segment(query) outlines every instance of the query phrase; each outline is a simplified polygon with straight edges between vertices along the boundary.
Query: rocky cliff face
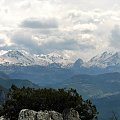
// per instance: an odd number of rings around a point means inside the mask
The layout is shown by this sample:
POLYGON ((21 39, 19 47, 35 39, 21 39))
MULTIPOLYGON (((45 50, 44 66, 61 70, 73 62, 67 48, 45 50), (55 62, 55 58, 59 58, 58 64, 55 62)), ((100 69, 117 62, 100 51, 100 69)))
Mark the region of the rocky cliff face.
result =
POLYGON ((79 116, 78 112, 71 108, 71 109, 63 111, 63 114, 53 111, 43 111, 45 112, 41 111, 37 112, 32 110, 24 109, 20 111, 18 120, 80 120, 79 117, 79 116))

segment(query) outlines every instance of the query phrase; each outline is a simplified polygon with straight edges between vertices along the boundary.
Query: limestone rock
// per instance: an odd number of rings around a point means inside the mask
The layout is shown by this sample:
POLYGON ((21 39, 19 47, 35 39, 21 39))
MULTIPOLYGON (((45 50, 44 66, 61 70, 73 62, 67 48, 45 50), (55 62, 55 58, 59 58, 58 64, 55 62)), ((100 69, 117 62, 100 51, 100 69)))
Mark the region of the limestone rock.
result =
POLYGON ((24 109, 20 111, 18 120, 36 120, 36 118, 37 112, 36 112, 32 110, 24 109))
POLYGON ((32 110, 24 109, 20 111, 22 112, 19 113, 19 116, 18 120, 63 120, 62 116, 63 115, 59 113, 54 111, 43 111, 45 112, 42 111, 36 112, 32 110))
POLYGON ((41 111, 37 113, 37 120, 51 120, 49 119, 50 117, 48 111, 42 112, 44 111, 41 111))
MULTIPOLYGON (((78 112, 71 108, 72 109, 68 109, 64 110, 63 114, 59 113, 55 111, 48 111, 46 110, 47 111, 42 111, 36 112, 32 110, 24 109, 20 111, 18 120, 80 120, 78 112)), ((2 120, 1 118, 0 120, 2 120)))
POLYGON ((51 118, 51 120, 63 120, 62 114, 59 113, 54 111, 50 111, 49 114, 51 118))
POLYGON ((10 120, 5 118, 4 117, 4 116, 2 116, 1 115, 0 120, 10 120))
POLYGON ((72 108, 71 109, 67 109, 63 111, 63 119, 66 120, 80 120, 79 115, 79 113, 75 110, 72 108))

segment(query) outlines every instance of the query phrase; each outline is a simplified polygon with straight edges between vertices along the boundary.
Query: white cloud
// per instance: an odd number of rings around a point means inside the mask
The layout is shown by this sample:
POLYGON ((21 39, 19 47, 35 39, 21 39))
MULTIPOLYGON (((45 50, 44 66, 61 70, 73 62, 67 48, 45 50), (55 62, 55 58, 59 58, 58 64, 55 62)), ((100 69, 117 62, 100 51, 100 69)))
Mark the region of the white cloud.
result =
POLYGON ((21 48, 22 49, 26 49, 32 52, 36 52, 40 50, 39 47, 39 41, 35 39, 34 39, 33 35, 29 32, 25 31, 17 31, 19 32, 14 32, 11 37, 11 43, 15 44, 14 45, 14 47, 19 47, 19 50, 21 48))
POLYGON ((116 46, 119 51, 118 42, 119 44, 119 29, 114 27, 116 24, 120 26, 120 6, 119 8, 120 1, 116 0, 93 0, 91 1, 85 0, 35 0, 1 0, 0 5, 0 32, 3 34, 0 34, 0 49, 3 49, 4 45, 6 50, 11 48, 15 49, 19 46, 22 49, 29 49, 34 52, 38 52, 42 53, 51 52, 57 50, 63 52, 67 51, 66 54, 72 54, 72 56, 82 56, 83 58, 87 58, 91 57, 94 53, 96 54, 105 50, 111 49, 115 49, 116 46))
POLYGON ((11 45, 10 39, 9 39, 8 35, 3 32, 1 32, 0 35, 0 47, 9 46, 11 45))
POLYGON ((110 45, 115 48, 118 49, 120 49, 120 25, 115 25, 112 31, 111 32, 110 41, 110 45))

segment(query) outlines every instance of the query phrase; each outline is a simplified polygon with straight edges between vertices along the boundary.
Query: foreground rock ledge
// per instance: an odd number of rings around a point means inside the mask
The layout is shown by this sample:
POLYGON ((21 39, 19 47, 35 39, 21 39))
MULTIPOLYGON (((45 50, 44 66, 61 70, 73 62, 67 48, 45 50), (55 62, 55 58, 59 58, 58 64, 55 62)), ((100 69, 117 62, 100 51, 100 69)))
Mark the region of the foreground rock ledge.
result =
POLYGON ((63 111, 63 114, 59 113, 55 111, 43 111, 45 112, 41 111, 37 112, 32 110, 24 109, 20 111, 18 120, 80 120, 78 112, 71 108, 72 109, 67 109, 63 111))

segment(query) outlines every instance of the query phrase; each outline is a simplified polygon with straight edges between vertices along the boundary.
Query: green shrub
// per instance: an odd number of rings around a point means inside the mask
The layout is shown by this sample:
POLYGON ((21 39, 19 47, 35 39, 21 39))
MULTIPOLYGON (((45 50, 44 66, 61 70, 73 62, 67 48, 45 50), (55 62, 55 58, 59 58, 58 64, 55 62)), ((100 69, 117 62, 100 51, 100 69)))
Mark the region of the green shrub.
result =
POLYGON ((26 87, 21 88, 17 88, 17 87, 13 85, 9 91, 8 95, 8 99, 4 105, 3 104, 3 108, 2 115, 3 113, 6 117, 11 119, 12 120, 17 120, 18 118, 19 113, 21 109, 29 109, 37 111, 42 110, 54 110, 58 112, 62 113, 64 109, 69 108, 73 108, 77 110, 79 112, 81 120, 91 120, 96 117, 97 113, 96 107, 88 100, 83 100, 81 96, 78 94, 76 90, 72 89, 68 90, 64 89, 57 89, 59 90, 53 89, 45 89, 47 88, 42 89, 24 88, 26 87))

